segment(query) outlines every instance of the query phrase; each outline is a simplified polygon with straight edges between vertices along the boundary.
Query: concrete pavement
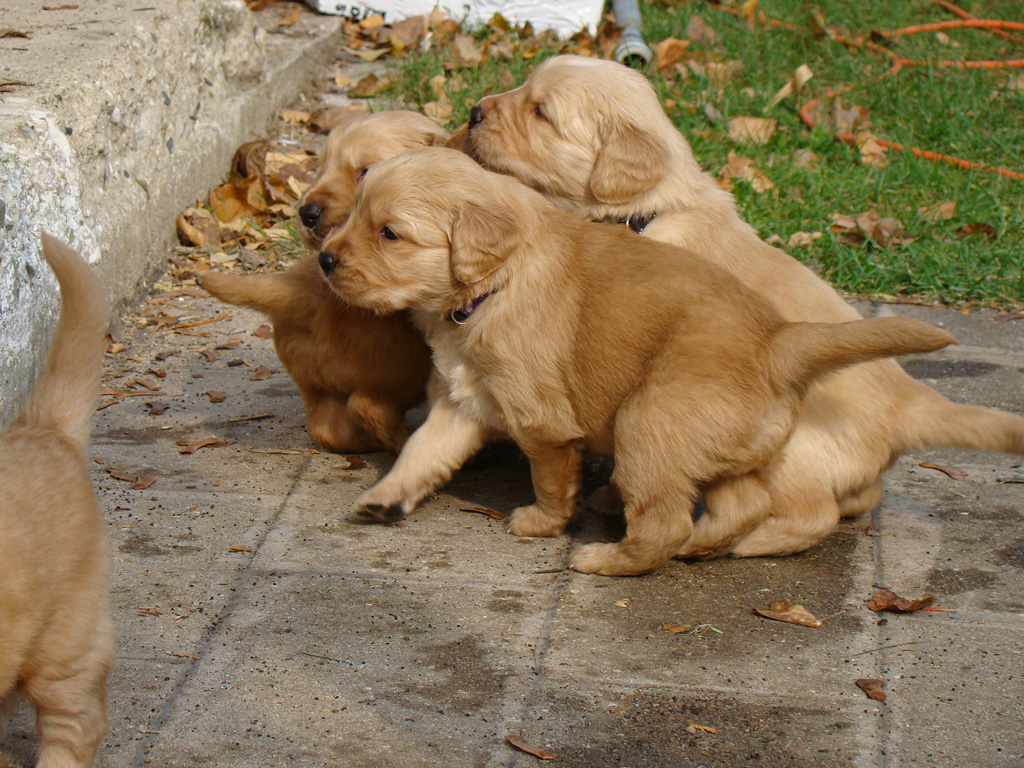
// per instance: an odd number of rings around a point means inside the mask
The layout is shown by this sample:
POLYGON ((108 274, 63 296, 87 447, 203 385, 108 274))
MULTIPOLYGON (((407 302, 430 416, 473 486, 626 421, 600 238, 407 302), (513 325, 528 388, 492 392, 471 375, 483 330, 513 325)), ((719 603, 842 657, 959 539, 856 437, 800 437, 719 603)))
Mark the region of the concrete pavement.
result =
MULTIPOLYGON (((621 535, 618 519, 583 514, 567 535, 549 540, 512 538, 498 521, 463 508, 484 507, 505 513, 531 499, 528 469, 513 449, 492 447, 405 522, 393 527, 359 526, 343 520, 348 507, 392 462, 384 454, 365 455, 366 465, 317 450, 304 433, 302 402, 251 311, 225 307, 191 287, 166 281, 138 312, 125 315, 107 366, 106 395, 93 432, 94 475, 115 543, 114 601, 121 653, 111 680, 111 726, 98 766, 527 766, 538 760, 505 742, 510 733, 557 755, 554 765, 635 768, 679 766, 1016 766, 1024 753, 1024 472, 1019 458, 952 451, 904 457, 890 473, 884 505, 872 516, 851 521, 810 552, 788 558, 672 563, 653 574, 628 580, 587 576, 563 570, 572 545, 621 535), (879 585, 911 598, 933 595, 940 611, 876 614, 864 606, 879 585), (751 612, 783 597, 799 603, 826 622, 818 629, 773 622, 751 612), (858 678, 884 679, 885 704, 870 700, 853 683, 858 678), (112 476, 107 469, 157 477, 145 490, 112 476), (180 443, 208 438, 234 442, 182 454, 180 443), (923 460, 963 471, 962 480, 919 465, 923 460), (268 379, 251 379, 261 364, 272 372, 268 379)), ((920 307, 863 305, 867 313, 899 312, 942 324, 962 339, 960 347, 906 362, 911 371, 959 399, 1023 411, 1024 321, 920 307)), ((30 714, 23 708, 2 748, 26 765, 35 745, 30 714)), ((597 484, 606 468, 594 462, 587 483, 597 484)))
MULTIPOLYGON (((1019 766, 1024 758, 1024 474, 1020 457, 948 451, 907 455, 889 472, 885 501, 873 515, 850 521, 812 551, 788 558, 671 563, 653 574, 628 580, 586 576, 565 570, 567 552, 582 542, 620 537, 620 520, 582 514, 567 535, 549 540, 512 538, 501 522, 466 507, 508 512, 531 499, 528 468, 515 451, 501 445, 488 450, 400 526, 366 527, 344 521, 345 511, 391 464, 386 454, 364 455, 365 465, 318 451, 304 432, 302 405, 255 313, 223 305, 166 274, 143 305, 120 313, 93 435, 93 475, 110 522, 115 561, 113 595, 120 651, 110 683, 111 727, 96 764, 102 768, 133 766, 350 766, 354 768, 522 767, 539 760, 507 743, 509 733, 555 755, 554 764, 581 768, 790 767, 1019 766), (879 585, 910 598, 935 595, 937 611, 878 615, 865 607, 879 585), (773 622, 752 612, 785 597, 826 620, 819 629, 773 622), (870 700, 853 682, 861 677, 884 680, 885 703, 870 700), (155 476, 148 488, 119 477, 155 476), (179 452, 209 437, 225 443, 179 452), (964 472, 955 479, 921 461, 964 472)), ((956 399, 1024 413, 1024 320, 916 306, 861 304, 864 314, 902 313, 940 324, 958 335, 960 346, 905 362, 911 372, 956 399)), ((36 745, 30 710, 22 707, 0 749, 0 764, 30 765, 36 745)), ((187 205, 219 180, 196 176, 181 191, 187 205)), ((136 286, 160 259, 139 270, 99 265, 136 286)), ((28 238, 9 210, 4 238, 28 238)), ((604 463, 589 464, 590 488, 608 472, 604 463)), ((169 240, 178 207, 164 215, 169 240)))

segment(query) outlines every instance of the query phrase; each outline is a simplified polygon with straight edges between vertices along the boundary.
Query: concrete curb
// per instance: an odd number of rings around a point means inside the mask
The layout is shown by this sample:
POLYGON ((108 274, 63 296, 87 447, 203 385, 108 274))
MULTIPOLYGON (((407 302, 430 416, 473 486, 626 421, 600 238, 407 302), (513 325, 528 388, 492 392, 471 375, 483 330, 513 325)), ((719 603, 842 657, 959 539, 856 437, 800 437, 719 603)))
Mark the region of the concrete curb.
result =
POLYGON ((56 287, 38 252, 39 231, 43 228, 75 244, 99 268, 115 311, 138 299, 164 268, 178 212, 220 182, 239 143, 264 133, 273 115, 300 92, 331 58, 340 34, 339 20, 305 11, 296 23, 280 28, 276 11, 250 12, 241 0, 188 0, 151 7, 97 4, 46 13, 29 0, 12 0, 0 13, 0 28, 12 27, 31 34, 30 38, 2 38, 0 80, 19 83, 0 102, 0 317, 4 318, 0 333, 0 424, 11 420, 41 368, 56 315, 56 287))

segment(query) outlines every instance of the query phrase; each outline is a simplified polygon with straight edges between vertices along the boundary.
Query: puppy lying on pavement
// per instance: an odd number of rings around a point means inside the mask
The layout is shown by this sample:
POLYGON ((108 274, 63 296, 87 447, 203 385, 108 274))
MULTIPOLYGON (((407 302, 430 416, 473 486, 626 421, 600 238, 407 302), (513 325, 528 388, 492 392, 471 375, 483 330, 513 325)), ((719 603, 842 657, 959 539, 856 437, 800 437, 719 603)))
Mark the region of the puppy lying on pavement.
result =
POLYGON ((333 290, 353 304, 382 313, 411 308, 432 349, 436 367, 447 386, 386 477, 357 500, 355 514, 384 521, 403 515, 443 482, 493 434, 508 434, 529 458, 537 501, 511 515, 509 531, 526 537, 561 534, 573 514, 584 451, 615 456, 614 481, 626 505, 627 537, 617 544, 590 544, 575 551, 571 565, 579 571, 609 575, 635 575, 656 568, 683 548, 692 533, 691 511, 698 493, 762 500, 761 474, 787 438, 809 382, 840 367, 882 356, 936 350, 954 342, 950 334, 918 321, 894 318, 837 324, 785 323, 772 307, 723 270, 685 250, 634 236, 627 228, 583 221, 511 178, 486 171, 451 148, 413 151, 372 167, 358 192, 349 222, 326 238, 319 260, 333 290))
MULTIPOLYGON (((485 98, 473 109, 461 145, 485 167, 514 176, 569 210, 594 221, 620 222, 648 237, 689 248, 730 272, 748 288, 772 302, 786 321, 848 322, 860 316, 832 287, 795 259, 761 241, 755 230, 740 218, 732 197, 699 167, 686 140, 666 116, 650 83, 639 73, 615 62, 563 55, 538 66, 520 89, 485 98)), ((847 369, 811 385, 790 438, 763 477, 770 503, 748 506, 730 504, 715 511, 711 500, 682 556, 712 556, 729 553, 738 556, 783 555, 809 548, 833 531, 840 518, 867 512, 881 501, 881 476, 905 450, 950 446, 1024 454, 1024 418, 1000 411, 955 404, 906 374, 895 361, 884 360, 847 369)))
POLYGON ((89 265, 67 246, 44 233, 42 249, 60 284, 64 304, 43 375, 30 395, 21 415, 0 436, 0 607, 0 739, 21 696, 35 706, 41 742, 36 763, 39 768, 90 767, 107 726, 106 681, 116 650, 109 603, 110 553, 105 521, 89 477, 85 452, 99 388, 108 314, 103 287, 89 265))
MULTIPOLYGON (((404 312, 380 318, 370 312, 344 304, 325 287, 315 256, 306 256, 284 273, 243 276, 209 271, 198 277, 202 287, 224 302, 254 308, 270 316, 276 352, 299 389, 305 403, 308 433, 314 441, 331 452, 352 453, 387 450, 397 453, 409 434, 403 414, 423 401, 430 368, 429 349, 404 312)), ((442 144, 447 137, 434 122, 416 112, 392 111, 357 117, 330 132, 317 181, 306 193, 300 211, 303 239, 312 249, 318 249, 324 235, 347 218, 358 183, 369 165, 413 148, 442 144)))

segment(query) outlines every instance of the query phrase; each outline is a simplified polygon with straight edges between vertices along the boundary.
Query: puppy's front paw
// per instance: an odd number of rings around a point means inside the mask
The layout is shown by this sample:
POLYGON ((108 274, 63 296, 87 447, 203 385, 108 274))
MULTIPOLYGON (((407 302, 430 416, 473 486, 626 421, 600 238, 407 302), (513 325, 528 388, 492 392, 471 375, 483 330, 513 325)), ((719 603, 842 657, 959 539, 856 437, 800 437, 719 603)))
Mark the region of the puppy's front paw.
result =
POLYGON ((625 553, 622 544, 608 544, 596 543, 582 546, 573 553, 570 559, 570 568, 583 573, 611 576, 625 576, 638 575, 654 569, 660 563, 639 562, 625 553))
POLYGON ((404 518, 405 513, 400 503, 387 504, 372 502, 356 502, 351 511, 351 518, 353 522, 376 524, 387 524, 397 522, 404 518))
POLYGON ((525 507, 521 507, 514 510, 509 521, 508 530, 512 535, 527 537, 546 537, 557 536, 565 530, 568 520, 544 512, 537 504, 525 507))

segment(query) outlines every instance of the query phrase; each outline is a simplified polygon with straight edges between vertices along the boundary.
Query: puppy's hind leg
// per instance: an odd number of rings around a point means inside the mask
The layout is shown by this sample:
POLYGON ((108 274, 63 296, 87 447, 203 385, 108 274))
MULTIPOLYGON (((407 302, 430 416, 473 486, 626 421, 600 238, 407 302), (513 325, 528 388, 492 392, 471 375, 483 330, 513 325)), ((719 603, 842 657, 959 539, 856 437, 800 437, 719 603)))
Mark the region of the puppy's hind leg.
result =
POLYGON ((347 408, 349 416, 366 433, 382 444, 388 450, 398 455, 409 436, 409 430, 404 420, 404 415, 394 404, 378 394, 367 390, 356 390, 348 397, 347 408))
POLYGON ((306 407, 307 431, 311 439, 326 450, 337 453, 363 453, 384 450, 384 444, 354 421, 350 416, 346 399, 333 392, 319 391, 317 392, 302 392, 306 407))
POLYGON ((381 481, 364 493, 355 503, 352 511, 355 518, 363 522, 395 522, 413 510, 422 499, 449 480, 455 470, 482 448, 489 435, 485 427, 462 412, 445 394, 435 400, 425 422, 413 433, 405 444, 394 465, 381 481))
POLYGON ((804 551, 829 535, 836 527, 840 518, 840 511, 833 492, 826 484, 804 477, 800 483, 789 482, 780 484, 774 476, 768 486, 772 507, 768 517, 750 533, 736 542, 730 554, 735 557, 782 556, 804 551))
POLYGON ((612 576, 638 575, 653 570, 671 558, 691 535, 693 526, 691 516, 697 489, 683 482, 672 488, 661 488, 657 494, 634 496, 627 487, 619 486, 626 505, 625 515, 627 526, 626 537, 620 542, 613 544, 589 544, 576 549, 571 558, 571 568, 581 572, 612 576))
POLYGON ((530 461, 534 489, 537 497, 534 505, 514 509, 507 529, 513 535, 531 537, 554 536, 564 531, 575 509, 575 500, 581 488, 581 471, 584 448, 580 442, 557 446, 530 446, 519 443, 530 461))
POLYGON ((705 513, 694 525, 692 536, 676 554, 676 558, 710 559, 728 554, 733 547, 733 543, 756 527, 768 516, 771 506, 771 499, 759 478, 750 473, 737 478, 729 478, 714 484, 705 490, 705 513))

